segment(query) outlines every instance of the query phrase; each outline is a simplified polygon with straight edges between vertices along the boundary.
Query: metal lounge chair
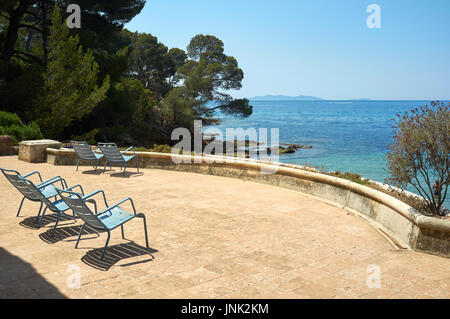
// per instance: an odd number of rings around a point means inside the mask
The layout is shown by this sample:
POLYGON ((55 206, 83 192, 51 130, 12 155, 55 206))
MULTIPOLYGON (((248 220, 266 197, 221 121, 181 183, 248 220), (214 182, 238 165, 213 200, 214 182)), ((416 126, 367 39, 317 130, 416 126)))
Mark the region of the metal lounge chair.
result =
MULTIPOLYGON (((63 187, 67 190, 72 190, 78 187, 83 195, 83 198, 86 199, 90 197, 90 194, 85 196, 82 186, 78 184, 67 188, 67 183, 63 178, 59 177, 53 178, 47 182, 36 185, 31 181, 23 176, 18 175, 18 172, 13 170, 8 170, 2 169, 3 173, 18 190, 24 195, 17 216, 18 216, 24 200, 26 198, 32 201, 41 202, 40 208, 36 220, 37 225, 40 225, 47 209, 49 209, 57 214, 57 219, 53 228, 51 235, 53 237, 62 214, 70 208, 60 199, 57 199, 58 193, 56 192, 56 188, 54 184, 60 182, 63 187), (46 206, 43 212, 42 209, 44 205, 46 206)), ((31 176, 29 174, 25 176, 31 176)))
POLYGON ((79 159, 78 158, 77 166, 76 170, 78 171, 78 168, 81 160, 95 162, 95 172, 97 169, 97 167, 100 159, 103 158, 103 154, 101 154, 93 152, 88 143, 84 141, 71 141, 71 145, 74 149, 78 155, 79 159))
MULTIPOLYGON (((46 206, 42 213, 39 212, 36 218, 37 225, 39 226, 47 210, 48 209, 56 213, 57 213, 57 219, 51 233, 51 237, 53 237, 55 233, 58 224, 61 218, 61 216, 65 211, 69 210, 69 208, 62 199, 57 199, 57 196, 52 200, 53 196, 49 197, 33 184, 34 183, 27 179, 22 179, 23 185, 23 190, 26 190, 30 197, 36 198, 41 201, 41 212, 42 204, 46 206)), ((78 184, 64 189, 70 191, 76 188, 80 188, 81 193, 83 194, 83 198, 88 198, 90 195, 84 196, 84 191, 81 185, 78 184)), ((53 182, 57 182, 60 180, 56 180, 53 182)), ((64 180, 64 184, 67 185, 67 184, 64 180)))
POLYGON ((133 155, 129 156, 122 154, 119 149, 115 143, 98 143, 98 145, 105 158, 104 172, 105 172, 107 163, 117 163, 120 164, 121 170, 123 166, 123 174, 125 177, 125 172, 127 167, 127 163, 134 158, 136 159, 136 168, 139 173, 139 161, 133 146, 129 147, 125 152, 127 152, 133 149, 133 155))
MULTIPOLYGON (((35 186, 42 194, 46 198, 56 197, 57 193, 55 189, 54 183, 61 182, 61 186, 64 188, 67 188, 67 182, 59 176, 55 176, 45 181, 43 181, 41 176, 39 172, 35 171, 23 176, 16 170, 0 168, 3 174, 14 187, 24 196, 22 199, 16 216, 18 217, 20 213, 24 200, 27 199, 34 202, 40 202, 40 198, 36 197, 34 193, 30 191, 29 186, 22 180, 28 178, 33 175, 37 175, 40 179, 40 183, 35 186)), ((42 209, 43 204, 42 201, 40 206, 39 215, 42 209)))
POLYGON ((110 232, 119 226, 121 227, 122 237, 124 240, 124 230, 123 225, 136 217, 143 218, 146 244, 146 247, 149 248, 148 241, 147 228, 145 215, 142 213, 137 213, 133 202, 131 198, 127 198, 120 201, 111 206, 108 205, 105 194, 102 190, 94 191, 90 196, 100 193, 102 193, 105 204, 107 208, 97 213, 97 205, 95 205, 95 213, 86 205, 86 201, 80 194, 70 191, 64 190, 57 188, 56 190, 66 204, 72 209, 74 213, 84 221, 79 233, 75 248, 77 248, 83 231, 86 225, 95 229, 105 231, 109 234, 108 235, 102 254, 101 259, 103 261, 110 238, 110 232), (120 205, 126 201, 130 202, 133 209, 133 213, 129 213, 121 208, 120 205))

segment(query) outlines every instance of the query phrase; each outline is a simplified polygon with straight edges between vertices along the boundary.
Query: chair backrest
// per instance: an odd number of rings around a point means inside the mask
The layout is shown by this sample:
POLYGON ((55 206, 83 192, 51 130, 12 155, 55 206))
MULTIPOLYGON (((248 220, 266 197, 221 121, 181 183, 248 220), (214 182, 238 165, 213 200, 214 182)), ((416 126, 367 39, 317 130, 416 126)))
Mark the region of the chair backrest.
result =
POLYGON ((71 145, 74 149, 80 158, 80 159, 85 160, 96 160, 96 158, 88 143, 84 141, 71 141, 71 145))
POLYGON ((85 200, 81 196, 80 194, 75 192, 63 190, 56 187, 56 190, 62 199, 74 213, 90 226, 99 229, 106 229, 105 225, 101 221, 92 211, 86 204, 85 200))
POLYGON ((123 162, 125 161, 122 154, 119 149, 115 143, 97 143, 100 148, 106 160, 110 162, 123 162))
POLYGON ((39 201, 46 197, 40 192, 32 182, 22 177, 18 171, 0 168, 0 169, 4 175, 13 186, 26 198, 33 201, 39 201))

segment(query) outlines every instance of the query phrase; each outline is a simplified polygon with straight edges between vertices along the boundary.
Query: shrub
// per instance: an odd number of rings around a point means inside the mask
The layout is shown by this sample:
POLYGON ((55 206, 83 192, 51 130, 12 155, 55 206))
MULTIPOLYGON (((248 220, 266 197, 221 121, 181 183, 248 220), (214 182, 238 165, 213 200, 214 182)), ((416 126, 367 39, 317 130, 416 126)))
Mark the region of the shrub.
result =
POLYGON ((359 184, 366 185, 368 184, 368 181, 364 179, 363 179, 361 175, 355 173, 347 172, 342 173, 342 172, 337 171, 335 172, 331 172, 330 175, 340 178, 346 179, 359 184))
POLYGON ((16 114, 3 111, 0 111, 0 135, 7 135, 11 137, 16 145, 21 141, 25 140, 29 140, 42 139, 43 137, 39 127, 36 123, 33 122, 25 126, 20 119, 16 114))
POLYGON ((0 126, 3 127, 8 127, 14 125, 19 125, 19 126, 23 125, 22 121, 21 120, 17 114, 13 113, 6 112, 4 111, 0 111, 0 126))
POLYGON ((412 110, 403 114, 399 114, 394 129, 394 142, 387 157, 389 176, 387 182, 401 188, 411 185, 427 202, 428 208, 433 215, 439 215, 446 198, 450 181, 450 162, 449 158, 450 148, 449 132, 450 122, 450 103, 432 102, 431 107, 423 106, 412 110), (437 180, 436 190, 433 183, 437 180))

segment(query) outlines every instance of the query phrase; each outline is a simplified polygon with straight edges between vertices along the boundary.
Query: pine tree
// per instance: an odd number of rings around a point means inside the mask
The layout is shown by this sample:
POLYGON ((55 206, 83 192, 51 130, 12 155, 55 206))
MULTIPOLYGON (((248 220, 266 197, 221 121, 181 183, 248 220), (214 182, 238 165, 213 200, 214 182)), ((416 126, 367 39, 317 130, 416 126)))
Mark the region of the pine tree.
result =
POLYGON ((82 118, 89 113, 105 98, 110 86, 109 75, 105 79, 101 87, 97 86, 97 77, 99 69, 91 51, 84 53, 77 36, 69 36, 69 30, 62 18, 56 5, 52 16, 52 26, 50 31, 48 64, 44 75, 45 83, 36 100, 35 109, 39 112, 37 121, 44 135, 49 138, 63 138, 62 134, 65 128, 70 125, 73 120, 82 118))

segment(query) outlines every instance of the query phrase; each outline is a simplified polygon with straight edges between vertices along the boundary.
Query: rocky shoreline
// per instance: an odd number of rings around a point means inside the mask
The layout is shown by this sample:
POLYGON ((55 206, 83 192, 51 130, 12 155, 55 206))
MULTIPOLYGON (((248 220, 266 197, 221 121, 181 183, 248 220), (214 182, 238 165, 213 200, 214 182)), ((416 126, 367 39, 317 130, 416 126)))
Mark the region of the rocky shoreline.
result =
MULTIPOLYGON (((250 157, 250 154, 255 155, 265 154, 269 155, 276 154, 291 154, 296 152, 300 149, 312 149, 312 146, 307 146, 299 144, 291 144, 283 143, 278 146, 268 147, 264 147, 264 143, 248 140, 236 140, 238 139, 227 141, 218 140, 213 136, 208 136, 203 139, 204 147, 214 142, 214 146, 219 149, 222 148, 224 152, 231 148, 235 154, 245 154, 246 159, 250 157)), ((214 155, 214 152, 211 153, 214 155)))

